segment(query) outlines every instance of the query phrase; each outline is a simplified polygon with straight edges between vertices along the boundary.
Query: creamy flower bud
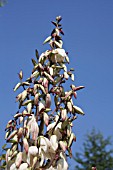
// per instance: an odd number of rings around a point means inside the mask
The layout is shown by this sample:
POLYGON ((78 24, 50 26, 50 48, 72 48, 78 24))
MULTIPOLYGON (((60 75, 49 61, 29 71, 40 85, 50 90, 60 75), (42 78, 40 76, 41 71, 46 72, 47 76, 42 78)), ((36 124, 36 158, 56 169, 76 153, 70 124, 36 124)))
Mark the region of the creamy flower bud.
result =
POLYGON ((67 110, 66 109, 62 109, 61 114, 62 119, 65 120, 67 119, 67 110))
POLYGON ((72 112, 72 106, 71 102, 67 102, 68 111, 71 112, 72 112))
POLYGON ((19 168, 18 170, 26 170, 28 168, 28 164, 26 163, 22 163, 19 168))
POLYGON ((21 94, 21 100, 24 101, 27 96, 27 90, 24 90, 21 94))
POLYGON ((49 117, 47 113, 45 112, 43 113, 44 121, 45 125, 48 126, 49 121, 49 117))
POLYGON ((38 153, 38 148, 35 146, 30 146, 29 148, 29 152, 28 150, 29 154, 31 154, 32 156, 36 156, 38 153))
POLYGON ((23 134, 23 128, 21 126, 18 131, 18 138, 21 138, 23 134))
POLYGON ((68 76, 67 72, 64 72, 64 78, 67 79, 69 78, 69 74, 68 76))
POLYGON ((32 105, 32 103, 29 103, 27 106, 27 110, 29 114, 31 113, 32 105))
POLYGON ((58 143, 57 136, 56 135, 52 135, 50 138, 51 146, 52 147, 54 151, 56 151, 58 147, 58 143))
POLYGON ((27 154, 28 152, 29 146, 28 142, 26 138, 24 138, 23 141, 23 145, 26 152, 27 154))
POLYGON ((39 102, 39 110, 38 108, 39 112, 43 109, 45 109, 45 104, 43 102, 39 102))
POLYGON ((10 170, 17 170, 16 165, 17 164, 13 163, 10 168, 10 170))
POLYGON ((36 93, 34 99, 34 103, 37 107, 39 99, 39 95, 40 94, 36 93))
POLYGON ((15 162, 16 167, 19 168, 20 165, 22 161, 22 152, 19 152, 17 155, 15 162))
POLYGON ((50 108, 51 104, 51 97, 49 93, 46 95, 46 101, 45 106, 46 108, 50 108))
POLYGON ((54 63, 62 63, 67 55, 65 52, 65 50, 60 48, 56 48, 58 49, 54 49, 52 52, 52 54, 55 54, 51 56, 51 61, 54 63))
POLYGON ((59 141, 60 146, 63 150, 65 152, 67 148, 67 143, 64 141, 59 141))

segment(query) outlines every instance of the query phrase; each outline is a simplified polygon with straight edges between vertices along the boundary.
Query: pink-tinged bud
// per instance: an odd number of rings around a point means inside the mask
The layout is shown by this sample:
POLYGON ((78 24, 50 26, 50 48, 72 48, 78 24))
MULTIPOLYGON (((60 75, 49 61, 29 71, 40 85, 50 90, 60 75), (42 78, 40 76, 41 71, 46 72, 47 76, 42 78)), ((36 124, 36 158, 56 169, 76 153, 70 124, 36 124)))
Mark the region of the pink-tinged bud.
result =
POLYGON ((19 118, 19 123, 20 125, 23 121, 23 117, 21 115, 19 118))
POLYGON ((74 97, 77 98, 77 93, 75 92, 73 92, 74 97))
POLYGON ((22 113, 23 116, 31 116, 30 112, 29 114, 25 109, 22 113))
POLYGON ((46 94, 45 88, 41 85, 39 85, 40 90, 41 89, 44 94, 46 94))
POLYGON ((17 170, 15 163, 13 163, 10 168, 10 170, 17 170))
POLYGON ((76 137, 75 137, 74 133, 71 133, 69 140, 68 147, 70 147, 72 145, 73 141, 76 141, 76 137))
POLYGON ((50 108, 51 104, 51 97, 49 93, 46 95, 46 108, 50 108))
POLYGON ((62 109, 61 114, 62 119, 65 120, 67 119, 67 110, 66 109, 62 109))
MULTIPOLYGON (((40 78, 38 81, 39 84, 42 84, 43 78, 40 78)), ((38 86, 38 85, 37 84, 37 86, 38 86)))
POLYGON ((34 103, 37 107, 39 99, 39 95, 40 94, 36 93, 34 99, 34 103))
POLYGON ((41 63, 39 63, 38 66, 41 70, 42 72, 44 69, 41 63))
POLYGON ((51 76, 46 72, 44 70, 44 75, 50 80, 53 82, 54 82, 54 79, 51 77, 53 76, 51 76))
POLYGON ((13 120, 9 120, 8 123, 8 124, 12 124, 13 122, 13 120))
POLYGON ((56 123, 57 122, 54 122, 50 124, 47 126, 47 131, 48 131, 54 128, 54 127, 56 123))
POLYGON ((18 131, 18 138, 21 138, 23 134, 23 128, 21 126, 18 131))
POLYGON ((45 111, 43 114, 43 116, 45 125, 48 126, 49 121, 49 117, 45 111))
POLYGON ((28 153, 29 146, 28 142, 26 138, 24 138, 23 141, 23 145, 26 153, 28 153))
POLYGON ((38 154, 38 148, 35 146, 30 146, 29 149, 29 151, 28 151, 30 155, 35 156, 38 154))
POLYGON ((80 86, 76 87, 73 85, 71 86, 72 90, 76 91, 81 89, 86 88, 84 86, 80 86))
POLYGON ((17 155, 15 162, 16 167, 19 168, 21 164, 22 160, 22 152, 19 152, 17 155))
POLYGON ((15 117, 16 119, 21 116, 22 116, 22 113, 17 113, 14 115, 14 119, 15 117))
POLYGON ((25 120, 24 123, 24 128, 26 128, 27 124, 27 120, 25 120))
POLYGON ((33 140, 36 140, 39 132, 39 128, 35 118, 33 114, 31 121, 30 119, 30 121, 28 127, 30 124, 30 130, 32 137, 33 140))
POLYGON ((17 133, 17 130, 14 130, 7 139, 7 141, 14 137, 17 133))
POLYGON ((68 92, 65 92, 65 97, 62 97, 63 100, 66 100, 68 97, 69 99, 72 93, 72 90, 68 92))
POLYGON ((70 125, 69 123, 67 126, 67 136, 70 137, 72 130, 71 126, 70 125))
POLYGON ((15 144, 12 148, 12 152, 15 152, 17 149, 17 144, 15 144))
POLYGON ((37 92, 38 85, 36 84, 34 84, 34 90, 33 88, 34 94, 34 96, 37 92))
POLYGON ((47 78, 44 78, 43 81, 42 85, 46 88, 48 88, 48 82, 47 78))
POLYGON ((65 152, 67 148, 67 144, 66 141, 59 141, 60 146, 64 152, 65 152))
POLYGON ((14 152, 12 151, 13 154, 12 154, 11 158, 13 158, 17 156, 18 152, 16 149, 14 152))

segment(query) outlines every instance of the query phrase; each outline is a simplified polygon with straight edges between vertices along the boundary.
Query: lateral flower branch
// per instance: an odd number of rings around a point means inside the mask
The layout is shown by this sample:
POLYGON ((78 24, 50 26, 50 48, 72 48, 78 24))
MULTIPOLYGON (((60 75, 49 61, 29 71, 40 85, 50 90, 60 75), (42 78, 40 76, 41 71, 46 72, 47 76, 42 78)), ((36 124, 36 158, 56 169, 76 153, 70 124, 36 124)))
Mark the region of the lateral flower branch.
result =
POLYGON ((72 156, 71 148, 73 141, 76 141, 76 137, 72 131, 73 121, 78 117, 75 115, 79 114, 84 115, 83 110, 74 104, 73 99, 77 97, 77 91, 85 87, 83 86, 76 87, 74 84, 70 85, 70 91, 65 91, 64 85, 70 77, 74 82, 74 75, 73 73, 74 69, 72 68, 68 70, 66 65, 69 64, 69 60, 68 55, 62 47, 63 43, 61 36, 61 34, 64 35, 60 22, 62 18, 59 16, 56 18, 56 22, 52 21, 55 27, 52 32, 50 36, 43 43, 49 43, 50 49, 45 51, 40 56, 36 49, 36 60, 32 59, 33 67, 32 73, 29 78, 25 81, 23 81, 23 73, 24 72, 20 71, 19 76, 20 82, 15 86, 14 91, 22 87, 23 91, 17 95, 16 100, 19 104, 19 109, 12 120, 9 121, 6 127, 6 136, 5 134, 6 143, 3 147, 4 153, 1 157, 2 163, 2 168, 6 170, 68 170, 67 156, 72 156))

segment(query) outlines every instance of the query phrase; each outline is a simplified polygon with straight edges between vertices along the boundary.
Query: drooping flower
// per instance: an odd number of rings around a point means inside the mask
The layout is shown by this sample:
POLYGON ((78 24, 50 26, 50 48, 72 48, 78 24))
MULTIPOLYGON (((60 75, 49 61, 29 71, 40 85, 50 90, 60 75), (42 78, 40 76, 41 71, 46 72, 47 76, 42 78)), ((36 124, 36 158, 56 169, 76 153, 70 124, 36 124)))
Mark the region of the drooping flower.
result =
POLYGON ((57 49, 52 50, 51 61, 54 63, 62 63, 67 55, 64 49, 59 48, 55 48, 57 49))
POLYGON ((32 117, 30 121, 29 121, 27 126, 29 127, 32 137, 33 140, 36 140, 39 132, 39 128, 37 123, 36 120, 35 116, 33 114, 32 117))
POLYGON ((66 157, 62 151, 60 154, 60 157, 62 157, 58 160, 57 165, 57 169, 60 170, 68 170, 68 164, 66 160, 66 157))
POLYGON ((36 156, 38 153, 38 148, 35 146, 30 146, 29 149, 29 151, 28 151, 30 155, 36 156))

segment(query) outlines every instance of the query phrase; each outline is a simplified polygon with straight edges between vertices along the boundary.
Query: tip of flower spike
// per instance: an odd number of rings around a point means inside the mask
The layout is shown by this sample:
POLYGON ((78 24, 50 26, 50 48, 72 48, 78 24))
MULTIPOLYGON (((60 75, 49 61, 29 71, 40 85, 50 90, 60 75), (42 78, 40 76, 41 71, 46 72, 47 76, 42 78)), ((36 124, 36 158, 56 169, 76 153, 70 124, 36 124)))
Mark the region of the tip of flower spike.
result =
POLYGON ((59 23, 62 19, 62 17, 61 16, 57 16, 56 19, 57 22, 59 23))

